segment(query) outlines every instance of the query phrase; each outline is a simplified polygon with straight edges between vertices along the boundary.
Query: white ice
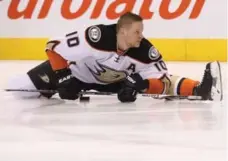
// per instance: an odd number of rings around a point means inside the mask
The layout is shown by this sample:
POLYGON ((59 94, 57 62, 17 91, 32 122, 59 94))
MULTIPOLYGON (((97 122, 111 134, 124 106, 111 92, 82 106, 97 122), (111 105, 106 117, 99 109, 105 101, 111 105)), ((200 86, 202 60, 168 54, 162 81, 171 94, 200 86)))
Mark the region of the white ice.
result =
MULTIPOLYGON (((222 102, 177 101, 171 101, 155 100, 151 98, 139 97, 135 103, 125 104, 121 104, 114 96, 91 96, 91 101, 88 103, 82 103, 78 101, 61 101, 57 97, 49 100, 42 99, 38 100, 23 100, 15 99, 10 92, 5 92, 1 89, 0 96, 0 161, 226 161, 227 102, 227 90, 224 90, 225 98, 222 102)), ((8 78, 16 74, 25 72, 38 63, 34 61, 0 61, 0 68, 2 72, 0 79, 0 88, 4 89, 8 78)), ((205 65, 205 63, 174 63, 169 62, 168 66, 170 73, 184 76, 200 80, 202 76, 205 65)), ((224 89, 227 88, 226 68, 227 64, 223 62, 222 67, 224 89)))

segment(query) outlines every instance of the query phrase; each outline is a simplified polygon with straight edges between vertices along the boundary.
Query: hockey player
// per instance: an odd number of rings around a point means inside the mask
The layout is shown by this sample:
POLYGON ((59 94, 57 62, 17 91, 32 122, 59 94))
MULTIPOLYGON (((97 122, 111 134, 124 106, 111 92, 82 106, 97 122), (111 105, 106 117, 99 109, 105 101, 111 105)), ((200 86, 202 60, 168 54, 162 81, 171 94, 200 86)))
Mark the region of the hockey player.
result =
MULTIPOLYGON (((109 91, 118 93, 118 99, 122 102, 132 102, 136 100, 137 93, 140 92, 155 94, 168 94, 191 95, 200 95, 205 99, 209 99, 213 83, 212 64, 208 63, 206 67, 205 74, 201 83, 193 80, 170 75, 160 53, 143 35, 143 21, 141 17, 132 13, 126 13, 119 18, 117 24, 107 25, 97 25, 91 26, 83 30, 79 30, 68 34, 62 38, 50 40, 47 44, 46 49, 48 60, 40 65, 30 70, 24 78, 23 83, 20 87, 28 89, 48 89, 57 90, 60 98, 65 99, 74 100, 78 98, 78 93, 82 90, 88 90, 93 89, 101 91, 109 91)), ((48 98, 53 94, 40 93, 48 98)))

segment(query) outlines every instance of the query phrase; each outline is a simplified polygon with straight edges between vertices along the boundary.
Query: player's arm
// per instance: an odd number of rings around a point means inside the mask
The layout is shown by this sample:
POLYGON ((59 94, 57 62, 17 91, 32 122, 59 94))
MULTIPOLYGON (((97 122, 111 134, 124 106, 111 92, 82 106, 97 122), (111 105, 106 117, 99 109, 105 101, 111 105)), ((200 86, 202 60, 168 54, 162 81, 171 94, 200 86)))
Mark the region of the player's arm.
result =
POLYGON ((56 40, 49 41, 47 44, 46 48, 46 52, 51 65, 56 74, 58 82, 58 86, 60 97, 66 99, 76 99, 78 95, 76 95, 79 90, 76 86, 79 87, 81 86, 76 84, 78 83, 77 79, 72 75, 70 68, 68 66, 68 62, 74 62, 77 64, 81 63, 89 57, 93 57, 94 55, 94 48, 99 48, 103 43, 104 39, 101 35, 102 29, 102 25, 97 25, 99 26, 93 26, 86 29, 82 31, 77 31, 67 34, 64 38, 56 40))
POLYGON ((82 29, 78 31, 74 31, 65 35, 64 37, 59 38, 50 40, 46 45, 46 49, 45 50, 49 60, 53 69, 54 70, 58 70, 63 69, 68 67, 68 62, 72 62, 79 63, 88 57, 92 56, 91 48, 88 44, 86 38, 88 34, 89 36, 89 28, 85 29, 82 29))
POLYGON ((60 39, 54 40, 49 41, 46 46, 46 52, 52 66, 53 70, 58 70, 63 69, 68 67, 68 61, 72 61, 76 63, 80 63, 83 60, 88 59, 86 58, 95 56, 94 51, 107 51, 111 50, 107 44, 107 40, 109 39, 108 34, 109 36, 107 29, 105 29, 104 25, 94 25, 96 26, 91 26, 81 31, 75 31, 66 35, 66 36, 60 39))
POLYGON ((66 59, 65 59, 59 54, 53 50, 47 49, 46 48, 46 53, 51 65, 53 70, 55 71, 63 69, 68 68, 68 64, 66 59))
POLYGON ((74 77, 73 76, 68 64, 69 59, 67 60, 68 57, 70 57, 66 54, 72 54, 66 52, 72 52, 67 48, 66 43, 67 39, 62 39, 60 40, 53 40, 48 42, 46 46, 46 53, 51 65, 52 69, 55 73, 57 81, 56 85, 60 98, 65 99, 74 100, 78 98, 78 93, 80 92, 80 88, 78 88, 78 80, 74 77))
POLYGON ((122 102, 134 102, 136 99, 137 93, 147 90, 149 87, 149 81, 147 79, 143 79, 139 73, 135 73, 128 76, 126 78, 123 82, 122 87, 119 91, 117 95, 119 100, 122 102))
POLYGON ((137 99, 136 98, 137 93, 141 93, 158 94, 167 94, 170 88, 171 84, 170 78, 166 72, 162 73, 157 73, 151 72, 155 70, 154 69, 153 67, 149 68, 140 72, 129 75, 124 81, 123 86, 119 92, 118 93, 118 99, 122 102, 133 102, 137 99))
POLYGON ((131 56, 144 64, 144 65, 140 70, 133 74, 127 77, 127 78, 124 82, 123 88, 122 88, 118 94, 118 97, 121 102, 131 102, 136 100, 136 94, 139 92, 153 93, 160 94, 166 93, 169 88, 170 84, 169 77, 167 70, 167 68, 163 60, 161 55, 158 51, 148 40, 144 39, 142 43, 141 42, 141 47, 135 51, 135 55, 133 52, 131 56))
POLYGON ((65 59, 59 54, 52 50, 46 50, 47 55, 53 70, 55 73, 57 81, 57 84, 56 84, 59 96, 63 99, 74 100, 78 98, 78 92, 80 92, 80 89, 76 86, 78 86, 78 81, 73 76, 71 71, 68 67, 68 64, 66 59, 65 59))

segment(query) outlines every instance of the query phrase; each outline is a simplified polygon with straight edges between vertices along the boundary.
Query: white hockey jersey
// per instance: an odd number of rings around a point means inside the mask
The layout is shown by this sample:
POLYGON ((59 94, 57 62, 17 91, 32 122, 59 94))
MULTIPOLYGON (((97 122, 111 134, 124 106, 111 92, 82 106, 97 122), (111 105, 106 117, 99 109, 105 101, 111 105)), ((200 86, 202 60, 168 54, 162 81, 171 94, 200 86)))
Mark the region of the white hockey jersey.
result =
POLYGON ((112 25, 100 25, 92 26, 80 31, 76 31, 66 35, 64 38, 57 39, 53 39, 48 42, 46 49, 54 51, 60 55, 65 59, 69 61, 69 67, 76 78, 86 83, 108 84, 120 81, 124 79, 128 75, 132 73, 138 73, 145 79, 158 78, 162 78, 165 74, 168 78, 167 69, 161 55, 158 51, 148 40, 144 38, 141 42, 140 47, 136 48, 131 48, 128 50, 121 56, 117 54, 117 45, 116 28, 116 24, 112 25))

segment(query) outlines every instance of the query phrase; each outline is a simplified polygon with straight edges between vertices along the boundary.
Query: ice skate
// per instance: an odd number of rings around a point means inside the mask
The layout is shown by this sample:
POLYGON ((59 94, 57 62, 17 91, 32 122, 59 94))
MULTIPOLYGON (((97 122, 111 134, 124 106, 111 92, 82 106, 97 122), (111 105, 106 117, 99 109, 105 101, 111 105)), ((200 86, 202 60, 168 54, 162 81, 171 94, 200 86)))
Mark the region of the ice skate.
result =
POLYGON ((201 83, 195 87, 194 91, 194 95, 203 97, 202 98, 202 100, 219 100, 221 101, 223 97, 222 84, 222 80, 220 64, 218 61, 213 62, 207 63, 201 83))

